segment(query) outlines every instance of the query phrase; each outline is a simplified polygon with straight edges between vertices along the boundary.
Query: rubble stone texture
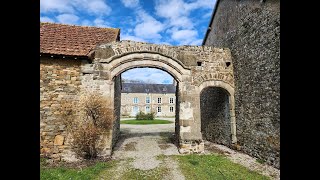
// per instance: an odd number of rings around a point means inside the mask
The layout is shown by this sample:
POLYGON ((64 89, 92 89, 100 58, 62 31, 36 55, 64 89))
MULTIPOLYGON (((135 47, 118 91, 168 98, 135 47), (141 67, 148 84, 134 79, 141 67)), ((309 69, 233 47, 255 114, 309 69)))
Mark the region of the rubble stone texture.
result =
POLYGON ((219 47, 226 47, 230 48, 233 60, 235 87, 235 115, 237 118, 237 138, 242 151, 250 155, 266 161, 275 167, 280 168, 280 0, 271 0, 261 1, 247 0, 243 1, 229 0, 219 0, 211 26, 211 30, 205 40, 203 45, 219 47))
MULTIPOLYGON (((103 135, 99 143, 99 156, 106 156, 111 154, 113 147, 119 136, 119 129, 121 98, 121 73, 129 69, 139 67, 152 67, 164 70, 173 76, 177 82, 176 131, 178 139, 180 153, 200 153, 204 151, 204 144, 202 138, 201 128, 200 93, 205 89, 212 87, 216 87, 223 88, 227 93, 228 97, 228 101, 221 102, 222 107, 228 107, 228 111, 225 121, 228 126, 221 126, 226 134, 221 140, 233 144, 237 142, 236 133, 236 125, 234 113, 234 89, 233 66, 230 50, 226 48, 216 48, 208 46, 176 46, 160 45, 130 41, 122 41, 109 43, 99 45, 94 51, 94 61, 53 59, 49 60, 42 58, 40 70, 41 72, 41 103, 41 137, 40 141, 42 152, 50 150, 51 156, 57 159, 69 158, 70 155, 64 155, 65 152, 70 152, 68 148, 68 138, 58 111, 59 103, 60 99, 68 99, 72 100, 76 103, 77 99, 77 95, 87 92, 99 92, 104 97, 113 99, 114 113, 115 118, 112 131, 103 135), (63 145, 58 145, 62 143, 54 143, 55 139, 57 135, 65 137, 63 145)), ((217 96, 214 92, 208 96, 217 96)))

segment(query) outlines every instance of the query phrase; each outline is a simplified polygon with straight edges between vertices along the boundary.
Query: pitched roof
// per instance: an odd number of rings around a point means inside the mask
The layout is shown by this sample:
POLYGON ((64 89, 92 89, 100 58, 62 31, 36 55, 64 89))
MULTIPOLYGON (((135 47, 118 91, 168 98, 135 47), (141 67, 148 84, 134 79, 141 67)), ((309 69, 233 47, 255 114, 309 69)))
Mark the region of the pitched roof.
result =
POLYGON ((175 93, 176 91, 176 86, 172 84, 150 84, 132 83, 122 83, 122 88, 121 92, 124 93, 175 93))
POLYGON ((120 29, 110 28, 103 28, 83 26, 70 25, 50 23, 40 23, 40 53, 60 55, 75 56, 88 56, 91 50, 93 50, 97 44, 102 43, 106 43, 118 40, 119 38, 120 29))

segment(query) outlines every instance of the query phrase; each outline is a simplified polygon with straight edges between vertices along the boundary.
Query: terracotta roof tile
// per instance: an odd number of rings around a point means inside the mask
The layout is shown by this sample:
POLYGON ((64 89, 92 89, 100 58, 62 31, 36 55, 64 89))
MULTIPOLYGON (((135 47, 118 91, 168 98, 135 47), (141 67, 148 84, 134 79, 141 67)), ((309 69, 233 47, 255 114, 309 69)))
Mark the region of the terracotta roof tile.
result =
POLYGON ((50 23, 40 23, 40 53, 55 54, 60 55, 83 56, 87 56, 90 52, 97 44, 104 43, 112 42, 117 40, 121 29, 111 28, 103 28, 83 26, 70 25, 50 23))

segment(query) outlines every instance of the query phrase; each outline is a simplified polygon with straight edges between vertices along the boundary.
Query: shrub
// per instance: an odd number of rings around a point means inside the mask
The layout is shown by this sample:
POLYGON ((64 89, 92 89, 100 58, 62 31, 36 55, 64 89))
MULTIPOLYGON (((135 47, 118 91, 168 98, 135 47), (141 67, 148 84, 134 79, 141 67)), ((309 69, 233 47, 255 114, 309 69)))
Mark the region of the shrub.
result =
POLYGON ((80 103, 79 101, 80 108, 80 112, 82 112, 82 118, 83 120, 88 122, 92 122, 96 127, 108 130, 109 128, 110 130, 113 120, 113 108, 111 108, 111 101, 99 95, 94 93, 95 94, 84 95, 80 97, 80 103))
POLYGON ((98 139, 99 139, 99 135, 102 131, 93 124, 94 123, 85 122, 72 134, 73 136, 73 140, 72 145, 77 155, 86 159, 89 159, 96 158, 97 154, 96 144, 98 139))
POLYGON ((153 112, 149 113, 147 113, 146 116, 146 120, 154 120, 155 118, 155 113, 153 112))
POLYGON ((150 113, 145 114, 144 112, 140 111, 136 116, 136 120, 154 120, 155 115, 156 114, 152 112, 150 113))
POLYGON ((135 118, 137 119, 135 120, 143 120, 145 115, 145 113, 141 111, 138 113, 137 113, 135 118))
POLYGON ((103 97, 98 94, 92 93, 92 94, 81 95, 78 105, 74 105, 67 101, 62 102, 61 107, 61 114, 67 129, 70 133, 72 140, 70 143, 71 146, 75 151, 77 155, 86 159, 91 159, 97 157, 97 142, 101 134, 102 133, 112 128, 113 120, 113 108, 111 108, 111 101, 103 97))

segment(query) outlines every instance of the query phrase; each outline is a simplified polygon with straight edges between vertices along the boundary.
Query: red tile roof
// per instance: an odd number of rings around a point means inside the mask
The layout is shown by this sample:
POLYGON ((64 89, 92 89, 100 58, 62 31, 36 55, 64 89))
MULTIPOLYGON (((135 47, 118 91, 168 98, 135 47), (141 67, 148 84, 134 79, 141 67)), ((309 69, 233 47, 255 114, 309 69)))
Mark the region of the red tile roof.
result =
POLYGON ((40 53, 60 55, 73 56, 88 56, 91 50, 95 48, 96 45, 102 43, 106 43, 118 40, 119 38, 120 29, 110 28, 103 28, 83 26, 70 25, 50 23, 40 23, 40 53))

